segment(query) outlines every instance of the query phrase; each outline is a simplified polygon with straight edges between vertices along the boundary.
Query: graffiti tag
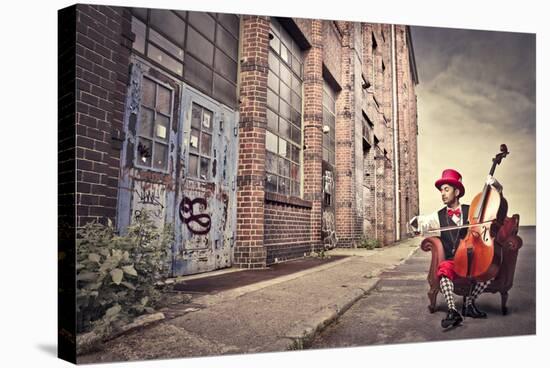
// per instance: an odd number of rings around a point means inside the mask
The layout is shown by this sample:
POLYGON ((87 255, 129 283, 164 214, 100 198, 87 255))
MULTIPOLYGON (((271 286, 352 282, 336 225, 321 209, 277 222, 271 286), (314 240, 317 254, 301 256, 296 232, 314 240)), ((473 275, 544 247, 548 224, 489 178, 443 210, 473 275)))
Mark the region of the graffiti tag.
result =
POLYGON ((205 235, 210 231, 211 223, 211 217, 206 213, 202 213, 194 214, 194 206, 197 204, 205 209, 207 208, 207 202, 205 198, 196 198, 192 200, 188 197, 184 197, 180 203, 179 210, 179 215, 182 222, 186 224, 188 229, 194 234, 201 235, 205 235))

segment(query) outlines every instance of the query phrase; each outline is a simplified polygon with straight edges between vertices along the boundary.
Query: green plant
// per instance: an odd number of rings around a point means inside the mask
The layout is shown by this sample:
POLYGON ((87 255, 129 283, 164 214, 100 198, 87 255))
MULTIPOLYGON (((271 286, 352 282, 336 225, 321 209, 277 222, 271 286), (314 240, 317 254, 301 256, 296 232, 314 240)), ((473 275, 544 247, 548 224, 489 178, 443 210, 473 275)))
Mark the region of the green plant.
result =
POLYGON ((359 247, 357 248, 365 248, 370 250, 381 247, 380 246, 380 243, 378 239, 375 239, 363 238, 357 246, 359 247))
POLYGON ((88 223, 78 230, 77 247, 77 330, 82 333, 91 330, 103 337, 133 317, 154 310, 162 294, 161 278, 166 274, 173 235, 172 227, 168 225, 158 230, 147 211, 142 211, 129 228, 126 235, 117 235, 111 221, 106 225, 95 222, 88 223))

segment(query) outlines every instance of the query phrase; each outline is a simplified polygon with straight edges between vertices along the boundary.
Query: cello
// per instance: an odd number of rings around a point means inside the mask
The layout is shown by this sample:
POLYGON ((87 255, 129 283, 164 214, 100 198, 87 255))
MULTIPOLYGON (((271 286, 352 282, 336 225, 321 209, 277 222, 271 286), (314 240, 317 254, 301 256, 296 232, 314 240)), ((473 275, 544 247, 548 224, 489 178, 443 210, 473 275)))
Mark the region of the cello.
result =
MULTIPOLYGON (((507 214, 508 205, 501 192, 491 185, 488 180, 485 184, 482 191, 475 196, 471 203, 468 218, 469 222, 467 234, 460 242, 454 255, 454 270, 459 276, 480 282, 486 281, 495 277, 502 261, 501 245, 495 244, 495 237, 507 214)), ((496 167, 509 153, 505 144, 501 144, 499 153, 494 157, 488 179, 493 177, 496 167)))

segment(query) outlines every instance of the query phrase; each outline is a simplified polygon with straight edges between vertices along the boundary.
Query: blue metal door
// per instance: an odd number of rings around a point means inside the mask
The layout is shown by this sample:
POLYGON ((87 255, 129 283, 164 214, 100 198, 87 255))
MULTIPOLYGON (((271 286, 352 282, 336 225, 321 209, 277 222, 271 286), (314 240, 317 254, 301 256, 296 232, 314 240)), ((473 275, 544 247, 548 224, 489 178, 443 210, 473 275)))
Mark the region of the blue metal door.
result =
POLYGON ((175 215, 176 240, 173 251, 173 274, 178 275, 198 273, 231 266, 233 261, 233 250, 236 228, 236 183, 238 134, 237 123, 237 113, 205 95, 187 86, 182 86, 180 143, 179 160, 182 174, 176 188, 175 215))

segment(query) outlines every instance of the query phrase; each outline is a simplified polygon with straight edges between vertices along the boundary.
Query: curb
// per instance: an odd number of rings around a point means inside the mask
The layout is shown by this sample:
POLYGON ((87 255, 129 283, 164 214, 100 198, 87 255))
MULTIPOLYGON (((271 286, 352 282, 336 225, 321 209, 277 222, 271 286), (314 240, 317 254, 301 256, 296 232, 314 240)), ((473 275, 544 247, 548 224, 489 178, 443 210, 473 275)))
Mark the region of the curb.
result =
MULTIPOLYGON (((301 323, 292 330, 285 336, 279 339, 274 345, 279 347, 283 350, 302 350, 308 348, 316 336, 317 336, 334 322, 348 310, 353 305, 360 299, 371 292, 378 284, 381 279, 380 277, 372 277, 365 288, 356 289, 351 297, 343 302, 340 307, 337 305, 333 308, 320 312, 315 315, 308 321, 301 323), (290 338, 291 342, 287 342, 290 338)), ((395 264, 379 270, 375 275, 379 275, 383 272, 392 269, 404 263, 418 251, 419 247, 414 247, 402 260, 395 264)))

